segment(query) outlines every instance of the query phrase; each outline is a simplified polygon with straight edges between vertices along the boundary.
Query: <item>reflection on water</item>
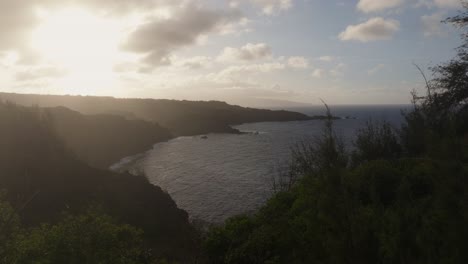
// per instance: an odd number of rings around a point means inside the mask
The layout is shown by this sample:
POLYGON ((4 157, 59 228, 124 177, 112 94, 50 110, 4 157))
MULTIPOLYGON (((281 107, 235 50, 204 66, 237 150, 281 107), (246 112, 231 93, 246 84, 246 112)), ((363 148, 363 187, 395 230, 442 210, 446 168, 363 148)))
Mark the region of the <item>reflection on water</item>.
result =
MULTIPOLYGON (((320 134, 322 127, 322 121, 304 121, 306 122, 264 123, 245 124, 235 128, 255 133, 237 135, 225 134, 211 134, 204 138, 199 136, 178 138, 167 142, 158 144, 138 163, 137 167, 146 174, 151 183, 158 185, 167 191, 181 208, 187 211, 192 218, 212 222, 220 222, 231 216, 254 210, 261 206, 271 194, 272 177, 278 164, 285 161, 289 158, 290 148, 295 142, 320 134)), ((374 113, 374 119, 382 118, 400 120, 399 108, 391 108, 391 116, 375 116, 378 111, 365 111, 359 108, 359 111, 343 110, 346 114, 354 114, 359 119, 337 120, 335 124, 337 132, 343 136, 349 145, 355 132, 367 118, 363 118, 363 113, 367 113, 371 117, 374 113)), ((389 110, 382 111, 389 114, 389 110)))

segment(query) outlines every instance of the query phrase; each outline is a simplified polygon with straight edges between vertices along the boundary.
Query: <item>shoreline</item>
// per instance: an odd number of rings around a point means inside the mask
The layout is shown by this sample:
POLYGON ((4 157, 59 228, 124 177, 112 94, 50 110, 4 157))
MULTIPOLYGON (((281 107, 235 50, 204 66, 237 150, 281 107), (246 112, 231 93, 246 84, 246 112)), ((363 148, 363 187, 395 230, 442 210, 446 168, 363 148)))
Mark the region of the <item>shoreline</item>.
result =
MULTIPOLYGON (((122 173, 127 172, 133 175, 138 175, 142 174, 141 171, 136 171, 135 165, 139 162, 143 160, 147 154, 151 151, 159 144, 168 142, 179 138, 188 137, 196 137, 207 136, 211 134, 222 134, 237 135, 254 134, 260 131, 242 131, 234 127, 240 126, 244 124, 265 123, 275 122, 279 123, 298 122, 304 122, 316 120, 324 120, 322 116, 312 116, 310 119, 304 120, 277 121, 246 122, 239 124, 231 125, 229 131, 217 132, 211 132, 199 134, 191 135, 186 135, 176 136, 163 141, 158 142, 154 143, 151 147, 145 151, 136 154, 123 157, 109 166, 108 165, 107 169, 114 172, 122 173)), ((335 120, 342 120, 346 118, 334 117, 335 120)))

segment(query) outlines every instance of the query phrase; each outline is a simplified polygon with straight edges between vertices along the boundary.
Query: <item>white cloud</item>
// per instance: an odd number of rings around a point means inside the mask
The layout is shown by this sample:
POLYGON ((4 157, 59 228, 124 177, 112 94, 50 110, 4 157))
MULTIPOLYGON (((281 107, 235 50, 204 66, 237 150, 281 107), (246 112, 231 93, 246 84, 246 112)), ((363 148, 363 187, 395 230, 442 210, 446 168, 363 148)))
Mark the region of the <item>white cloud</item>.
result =
POLYGON ((418 0, 418 1, 415 6, 415 7, 419 7, 424 6, 429 8, 438 7, 436 8, 447 9, 458 9, 462 8, 462 0, 418 0))
POLYGON ((261 74, 267 74, 273 72, 284 70, 286 67, 283 63, 269 63, 251 64, 230 66, 220 71, 202 75, 193 80, 198 83, 211 84, 215 84, 220 85, 224 87, 246 87, 253 86, 258 84, 258 80, 256 77, 261 74))
POLYGON ((62 69, 52 66, 40 66, 36 67, 27 67, 27 69, 17 71, 15 75, 16 82, 17 81, 22 82, 33 81, 41 79, 53 79, 63 77, 66 73, 66 71, 62 69))
POLYGON ((312 77, 320 79, 326 76, 326 70, 322 69, 315 69, 312 73, 312 77))
POLYGON ((309 63, 307 59, 303 57, 295 56, 294 57, 290 57, 288 60, 288 65, 293 68, 304 69, 309 67, 309 63))
POLYGON ((315 78, 320 79, 327 77, 336 78, 341 77, 344 75, 344 71, 346 68, 346 64, 340 62, 332 67, 333 68, 324 69, 326 68, 317 68, 313 71, 311 75, 315 78))
POLYGON ((373 75, 384 69, 386 67, 385 64, 379 64, 374 67, 368 70, 368 74, 371 75, 373 75))
POLYGON ((240 48, 226 47, 218 57, 218 60, 223 61, 229 62, 242 61, 251 61, 258 60, 271 57, 272 53, 270 46, 264 43, 259 43, 255 44, 249 43, 240 48))
POLYGON ((220 34, 223 35, 227 35, 232 34, 239 35, 243 33, 247 33, 255 30, 250 26, 252 21, 246 17, 242 17, 237 23, 228 23, 224 25, 220 28, 220 34))
POLYGON ((461 0, 434 0, 434 3, 437 7, 442 8, 451 8, 456 9, 462 7, 461 0))
POLYGON ((365 22, 360 24, 348 26, 345 31, 344 31, 339 34, 339 38, 343 41, 347 41, 354 40, 364 42, 374 41, 381 40, 386 40, 391 39, 394 34, 398 31, 400 27, 400 23, 396 20, 390 19, 385 19, 380 17, 372 18, 365 22))
POLYGON ((445 14, 441 13, 435 13, 431 15, 425 15, 421 17, 421 21, 422 23, 424 36, 428 37, 435 36, 446 36, 448 31, 444 31, 443 26, 441 22, 445 17, 445 14))
POLYGON ((176 59, 174 64, 177 66, 184 68, 193 69, 199 69, 206 68, 212 65, 213 61, 214 60, 210 57, 204 56, 195 56, 195 57, 179 59, 179 58, 176 59))
POLYGON ((248 2, 253 5, 260 9, 261 9, 262 13, 263 13, 267 15, 273 15, 281 11, 287 10, 291 8, 293 3, 293 0, 229 0, 229 4, 232 8, 236 8, 239 7, 240 3, 243 1, 248 2))
POLYGON ((336 59, 332 56, 322 56, 317 59, 324 62, 330 62, 336 59))
POLYGON ((360 0, 357 6, 358 9, 363 12, 367 13, 383 11, 384 10, 394 8, 401 6, 404 2, 404 0, 360 0))
POLYGON ((268 73, 273 71, 282 70, 286 68, 284 64, 280 63, 265 63, 261 64, 254 64, 235 66, 231 66, 221 71, 221 75, 231 75, 241 73, 268 73))
POLYGON ((344 71, 346 67, 346 64, 342 63, 338 63, 331 71, 330 69, 330 75, 334 77, 342 77, 344 75, 344 71))
POLYGON ((286 10, 292 7, 292 0, 250 0, 253 1, 255 5, 261 6, 263 13, 270 15, 275 13, 281 10, 286 10))

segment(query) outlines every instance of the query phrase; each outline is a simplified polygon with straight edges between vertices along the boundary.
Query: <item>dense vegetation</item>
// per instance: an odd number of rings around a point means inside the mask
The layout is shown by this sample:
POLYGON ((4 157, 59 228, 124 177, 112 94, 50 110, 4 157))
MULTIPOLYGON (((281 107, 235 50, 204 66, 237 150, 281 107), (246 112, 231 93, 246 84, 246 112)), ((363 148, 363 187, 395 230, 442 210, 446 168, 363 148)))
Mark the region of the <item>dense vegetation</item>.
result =
MULTIPOLYGON (((7 191, 5 198, 13 208, 18 209, 21 222, 26 228, 37 227, 43 223, 60 224, 63 210, 74 215, 83 215, 90 206, 100 206, 104 213, 114 218, 116 222, 130 224, 143 231, 142 238, 146 247, 152 249, 155 256, 182 260, 191 258, 195 254, 197 236, 188 221, 187 213, 179 209, 167 193, 147 182, 146 178, 123 174, 115 174, 108 171, 93 168, 78 160, 57 137, 52 114, 45 109, 18 106, 10 103, 0 103, 0 173, 0 188, 7 191)), ((33 234, 43 234, 40 230, 33 234)), ((49 237, 43 237, 42 239, 56 239, 49 237)), ((89 239, 93 238, 91 231, 89 239)), ((3 216, 6 212, 0 212, 3 216)), ((1 229, 4 223, 0 223, 1 229)))
POLYGON ((0 211, 1 228, 0 235, 0 263, 122 263, 150 263, 157 261, 151 255, 150 251, 145 250, 141 235, 142 231, 128 225, 116 223, 114 219, 104 214, 94 211, 90 211, 82 215, 65 215, 62 221, 55 224, 44 224, 39 227, 28 229, 21 226, 18 216, 8 203, 0 202, 0 211))
POLYGON ((212 101, 207 102, 203 101, 198 102, 192 101, 163 100, 147 99, 120 99, 109 97, 75 96, 41 95, 32 95, 0 93, 0 99, 6 100, 27 106, 36 105, 43 107, 52 107, 63 106, 85 114, 111 114, 124 116, 129 119, 136 118, 157 123, 168 129, 173 135, 181 136, 220 132, 225 133, 234 133, 239 132, 230 126, 243 123, 269 121, 286 121, 307 120, 313 118, 324 118, 322 117, 310 117, 300 113, 285 111, 277 111, 248 108, 230 105, 224 102, 212 101))
POLYGON ((54 127, 58 135, 72 152, 81 160, 92 166, 102 168, 107 168, 112 164, 124 157, 137 154, 147 150, 156 143, 167 140, 172 137, 169 131, 155 123, 135 119, 129 120, 117 115, 83 115, 79 113, 63 107, 52 108, 46 109, 52 118, 54 127))
MULTIPOLYGON (((459 50, 458 56, 449 62, 433 68, 434 77, 428 84, 426 97, 414 95, 414 108, 405 114, 405 121, 401 129, 397 130, 385 123, 370 123, 357 134, 354 151, 346 152, 340 139, 334 133, 331 119, 326 122, 323 135, 312 142, 303 142, 295 148, 289 172, 281 190, 275 195, 254 215, 243 215, 231 218, 224 225, 212 228, 205 238, 204 249, 210 263, 468 263, 468 73, 468 38, 464 35, 465 44, 459 50)), ((464 28, 468 21, 468 13, 446 20, 464 28)))

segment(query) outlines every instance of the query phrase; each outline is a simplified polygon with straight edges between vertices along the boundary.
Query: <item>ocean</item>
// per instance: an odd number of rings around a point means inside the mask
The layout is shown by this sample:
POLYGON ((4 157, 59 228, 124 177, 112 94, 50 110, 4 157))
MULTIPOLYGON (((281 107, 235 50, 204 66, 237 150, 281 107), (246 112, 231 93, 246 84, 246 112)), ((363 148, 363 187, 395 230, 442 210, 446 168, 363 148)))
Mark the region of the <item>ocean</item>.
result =
MULTIPOLYGON (((236 126, 240 131, 253 133, 239 134, 210 134, 203 136, 180 137, 166 142, 156 144, 152 149, 143 154, 127 158, 112 168, 117 170, 121 165, 132 161, 129 170, 139 174, 144 174, 151 183, 159 186, 170 194, 180 208, 187 211, 191 219, 211 223, 219 223, 230 217, 238 214, 254 212, 273 194, 273 179, 277 174, 279 169, 290 157, 290 151, 294 144, 302 140, 309 140, 321 133, 323 126, 323 121, 317 120, 308 121, 251 123, 236 126)), ((390 105, 386 106, 331 106, 332 114, 339 117, 348 117, 348 119, 339 119, 334 122, 334 127, 337 134, 343 138, 347 148, 352 149, 355 133, 370 119, 374 121, 386 120, 398 129, 403 119, 401 111, 409 109, 409 105, 390 105)), ((286 109, 312 115, 322 115, 326 112, 323 106, 317 107, 286 109)))

